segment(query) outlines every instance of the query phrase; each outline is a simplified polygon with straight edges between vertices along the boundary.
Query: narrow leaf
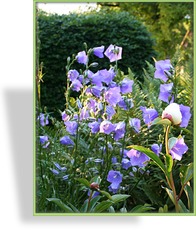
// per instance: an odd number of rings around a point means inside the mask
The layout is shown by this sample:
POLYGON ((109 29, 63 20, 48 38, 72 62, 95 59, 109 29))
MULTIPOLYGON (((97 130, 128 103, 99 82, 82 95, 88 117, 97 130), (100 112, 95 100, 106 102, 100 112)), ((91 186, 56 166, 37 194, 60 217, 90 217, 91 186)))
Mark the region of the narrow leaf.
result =
POLYGON ((156 209, 152 207, 148 204, 143 204, 145 205, 138 205, 131 210, 130 212, 133 213, 142 213, 152 210, 156 209))
POLYGON ((90 186, 90 182, 84 178, 75 178, 75 180, 79 181, 79 182, 89 188, 90 186))
POLYGON ((180 169, 180 176, 182 185, 186 185, 188 182, 189 181, 193 178, 193 163, 191 163, 185 166, 182 166, 180 169))
POLYGON ((113 203, 112 201, 103 201, 96 206, 94 211, 97 213, 100 213, 108 209, 113 203))
POLYGON ((126 200, 129 196, 130 198, 130 195, 122 194, 116 194, 112 196, 112 200, 115 204, 116 203, 126 200))
POLYGON ((46 199, 50 202, 53 202, 57 205, 63 210, 67 213, 73 213, 73 211, 70 207, 63 203, 60 199, 56 198, 48 198, 46 199))
POLYGON ((101 194, 105 195, 108 199, 112 200, 112 196, 107 192, 102 190, 98 190, 101 194))

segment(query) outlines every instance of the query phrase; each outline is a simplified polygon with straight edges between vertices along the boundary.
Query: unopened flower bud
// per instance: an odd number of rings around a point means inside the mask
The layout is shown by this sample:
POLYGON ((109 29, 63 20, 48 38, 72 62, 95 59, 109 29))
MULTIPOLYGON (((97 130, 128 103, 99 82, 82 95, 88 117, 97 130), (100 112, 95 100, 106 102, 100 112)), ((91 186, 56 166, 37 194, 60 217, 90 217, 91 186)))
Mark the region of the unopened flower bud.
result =
POLYGON ((93 182, 90 184, 90 188, 96 190, 100 189, 99 188, 99 184, 95 182, 93 182))
POLYGON ((168 105, 165 109, 162 114, 162 119, 169 119, 172 123, 174 125, 180 125, 182 121, 182 114, 180 110, 180 106, 176 103, 172 103, 168 105))

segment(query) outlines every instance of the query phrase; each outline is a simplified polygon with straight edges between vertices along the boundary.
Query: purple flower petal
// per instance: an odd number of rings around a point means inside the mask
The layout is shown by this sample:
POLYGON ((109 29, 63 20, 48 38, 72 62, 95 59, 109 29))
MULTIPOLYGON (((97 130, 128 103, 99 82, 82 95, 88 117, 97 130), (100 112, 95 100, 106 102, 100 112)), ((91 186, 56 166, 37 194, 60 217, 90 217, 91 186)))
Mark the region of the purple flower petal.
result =
POLYGON ((181 103, 179 106, 180 107, 180 111, 182 115, 182 123, 181 121, 180 127, 182 127, 186 128, 188 125, 190 118, 191 118, 190 107, 182 105, 181 103))
POLYGON ((167 60, 163 60, 155 62, 156 71, 155 72, 154 77, 162 80, 165 82, 169 79, 168 78, 166 74, 164 73, 170 71, 171 67, 172 67, 171 64, 170 60, 168 58, 167 60))
POLYGON ((141 109, 143 113, 143 117, 144 123, 148 125, 148 127, 149 127, 151 123, 154 119, 158 117, 158 112, 154 109, 149 108, 149 109, 145 107, 141 106, 140 109, 141 109))
POLYGON ((130 126, 133 128, 134 128, 135 132, 138 133, 140 132, 141 124, 140 119, 136 118, 131 118, 129 121, 130 126))
POLYGON ((122 168, 127 170, 127 169, 131 167, 131 161, 129 159, 125 158, 123 158, 121 164, 122 162, 122 168))
POLYGON ((172 156, 172 158, 177 160, 181 160, 183 154, 187 152, 188 151, 188 147, 185 143, 183 138, 179 138, 181 139, 177 139, 176 143, 174 145, 169 151, 172 156))
POLYGON ((48 119, 48 115, 46 115, 42 113, 41 112, 37 119, 38 120, 40 121, 40 125, 43 126, 50 124, 49 123, 48 119))
POLYGON ((151 149, 158 157, 162 149, 162 143, 160 146, 157 144, 153 144, 151 147, 151 149))
POLYGON ((115 125, 114 125, 109 121, 105 120, 101 122, 100 127, 100 133, 110 134, 110 133, 114 131, 115 127, 115 125))
POLYGON ((66 127, 66 131, 70 133, 71 135, 75 135, 77 130, 78 125, 76 121, 66 121, 68 122, 64 122, 64 123, 66 127))
POLYGON ((132 88, 134 81, 126 78, 121 82, 120 90, 121 88, 121 92, 122 94, 131 93, 132 92, 132 88))
POLYGON ((110 105, 115 107, 118 102, 122 99, 120 92, 120 88, 118 87, 113 87, 115 88, 111 88, 105 92, 105 98, 106 100, 110 105))
POLYGON ((85 64, 86 65, 88 61, 88 56, 87 56, 85 51, 82 51, 78 53, 76 57, 78 63, 83 64, 85 64))
POLYGON ((103 46, 93 48, 93 51, 94 55, 100 58, 103 58, 104 56, 103 51, 104 53, 104 48, 106 48, 102 45, 103 46))
POLYGON ((114 140, 117 141, 122 138, 124 137, 125 133, 125 122, 123 121, 124 122, 120 122, 116 124, 115 123, 115 128, 114 133, 115 131, 114 140))
POLYGON ((73 91, 75 91, 79 92, 80 90, 83 86, 79 80, 75 79, 74 81, 73 79, 71 86, 70 86, 73 91))
POLYGON ((111 44, 107 49, 104 54, 109 58, 110 62, 113 62, 121 59, 122 57, 122 47, 115 46, 111 44))
POLYGON ((69 136, 65 136, 60 139, 60 143, 64 145, 72 145, 73 147, 74 143, 69 136))
POLYGON ((171 95, 173 84, 174 83, 171 83, 167 84, 161 84, 160 87, 160 91, 158 99, 159 99, 167 103, 169 103, 169 98, 171 95))
POLYGON ((128 153, 127 151, 127 155, 130 159, 131 163, 132 166, 136 166, 143 167, 146 165, 147 161, 149 161, 150 158, 143 153, 133 149, 131 149, 128 153))
POLYGON ((69 70, 68 74, 68 78, 72 81, 76 80, 79 76, 79 72, 78 71, 74 69, 75 70, 69 70))
POLYGON ((89 128, 91 128, 91 132, 94 133, 95 133, 99 132, 100 128, 100 123, 96 121, 88 124, 89 128))
POLYGON ((48 139, 48 136, 40 136, 40 142, 43 148, 47 148, 50 143, 48 139))

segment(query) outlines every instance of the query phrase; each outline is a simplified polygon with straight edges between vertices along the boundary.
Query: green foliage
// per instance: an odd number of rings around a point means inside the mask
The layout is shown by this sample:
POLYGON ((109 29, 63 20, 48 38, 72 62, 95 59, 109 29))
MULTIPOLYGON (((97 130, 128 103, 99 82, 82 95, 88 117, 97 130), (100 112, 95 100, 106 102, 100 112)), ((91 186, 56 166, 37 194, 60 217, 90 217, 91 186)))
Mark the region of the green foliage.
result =
POLYGON ((192 56, 193 32, 193 2, 116 2, 112 3, 98 3, 104 8, 110 7, 114 10, 120 10, 129 12, 133 15, 139 20, 141 20, 151 33, 156 40, 155 50, 158 52, 159 59, 171 58, 175 53, 177 46, 181 44, 183 48, 184 56, 185 59, 190 59, 192 56))
MULTIPOLYGON (((84 41, 91 48, 103 45, 107 48, 110 44, 114 44, 123 47, 123 61, 118 61, 118 66, 125 74, 130 66, 137 78, 142 79, 143 68, 147 67, 145 61, 152 62, 152 57, 157 56, 153 49, 154 41, 145 27, 137 20, 127 12, 109 12, 101 11, 99 12, 92 12, 84 14, 56 15, 48 15, 42 12, 38 12, 39 38, 40 42, 39 61, 43 63, 43 72, 44 76, 41 85, 41 105, 47 107, 49 111, 54 113, 58 118, 58 110, 64 110, 65 100, 64 94, 66 85, 66 72, 65 68, 67 59, 71 53, 75 55, 80 51, 85 50, 84 41)), ((110 64, 109 60, 103 59, 105 60, 99 59, 99 69, 107 68, 110 64)), ((92 62, 96 62, 98 58, 92 56, 92 62)), ((76 64, 71 68, 76 68, 80 69, 81 67, 76 64)), ((96 73, 97 69, 92 67, 91 70, 96 73)))

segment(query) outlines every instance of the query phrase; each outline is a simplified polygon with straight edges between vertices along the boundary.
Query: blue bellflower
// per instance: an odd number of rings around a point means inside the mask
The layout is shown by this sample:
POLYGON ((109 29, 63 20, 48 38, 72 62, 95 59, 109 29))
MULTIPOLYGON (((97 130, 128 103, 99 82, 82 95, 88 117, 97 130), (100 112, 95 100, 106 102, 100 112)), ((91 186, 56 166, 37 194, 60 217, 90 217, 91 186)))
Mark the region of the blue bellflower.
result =
POLYGON ((110 191, 114 193, 118 193, 117 192, 120 187, 120 183, 122 182, 122 174, 118 171, 111 170, 108 172, 107 181, 111 183, 109 187, 108 186, 109 190, 110 191))
POLYGON ((86 65, 88 61, 88 56, 87 56, 85 51, 82 51, 78 53, 76 57, 78 63, 86 65))
POLYGON ((127 152, 127 155, 130 159, 132 167, 133 166, 137 166, 142 168, 143 167, 147 164, 147 160, 148 162, 150 158, 143 153, 133 149, 131 149, 131 150, 127 152))
POLYGON ((151 124, 151 123, 154 119, 158 117, 158 112, 154 109, 148 108, 141 106, 140 105, 140 109, 141 109, 143 113, 143 117, 144 123, 148 125, 149 128, 151 124))
POLYGON ((74 144, 74 143, 70 137, 69 136, 65 136, 60 139, 60 143, 64 145, 73 146, 74 144))
POLYGON ((122 59, 122 47, 115 46, 111 44, 107 49, 104 54, 109 58, 110 62, 112 62, 122 59))
POLYGON ((158 99, 159 99, 167 103, 169 103, 169 97, 171 96, 173 85, 173 83, 168 83, 170 84, 161 84, 160 87, 160 91, 158 99))
POLYGON ((105 48, 103 45, 99 47, 94 47, 93 50, 94 55, 100 58, 103 58, 104 56, 103 51, 104 53, 104 48, 105 48))
MULTIPOLYGON (((176 142, 174 144, 170 150, 169 148, 169 153, 171 154, 172 158, 180 161, 182 159, 182 155, 188 151, 188 147, 185 143, 183 138, 179 138, 178 140, 176 137, 176 142)), ((170 139, 169 140, 170 142, 170 139)))
POLYGON ((169 75, 169 72, 171 69, 172 68, 171 63, 169 59, 165 59, 167 60, 162 60, 155 62, 156 71, 155 72, 154 77, 162 80, 165 82, 169 79, 168 78, 166 74, 167 72, 169 75))

